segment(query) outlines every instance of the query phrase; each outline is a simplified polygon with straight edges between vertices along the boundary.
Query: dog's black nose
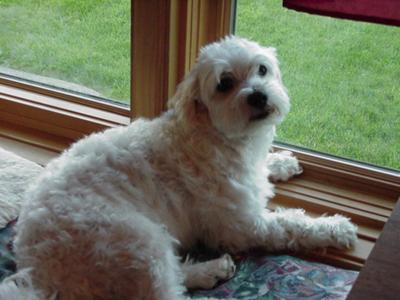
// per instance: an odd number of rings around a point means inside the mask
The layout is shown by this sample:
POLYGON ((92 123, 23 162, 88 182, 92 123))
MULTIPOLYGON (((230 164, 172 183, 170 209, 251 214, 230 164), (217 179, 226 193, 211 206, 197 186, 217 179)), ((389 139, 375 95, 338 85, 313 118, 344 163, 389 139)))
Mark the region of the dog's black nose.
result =
POLYGON ((255 91, 255 92, 249 95, 247 99, 247 103, 251 106, 258 109, 264 109, 267 103, 268 98, 267 95, 259 91, 255 91))

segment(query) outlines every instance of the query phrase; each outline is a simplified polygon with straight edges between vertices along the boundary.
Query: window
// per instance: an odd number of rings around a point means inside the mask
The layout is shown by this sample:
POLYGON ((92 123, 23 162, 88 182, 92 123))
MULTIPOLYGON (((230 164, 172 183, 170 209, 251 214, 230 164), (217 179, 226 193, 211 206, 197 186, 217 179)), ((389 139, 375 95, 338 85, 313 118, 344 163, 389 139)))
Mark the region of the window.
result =
POLYGON ((20 134, 19 138, 36 145, 58 151, 87 134, 108 127, 128 123, 132 113, 130 107, 131 97, 130 28, 131 0, 113 1, 78 1, 74 0, 54 1, 44 1, 36 0, 30 1, 8 0, 0 2, 0 15, 2 22, 0 29, 0 107, 1 135, 15 138, 16 128, 20 134), (58 143, 45 143, 49 139, 58 143), (48 137, 43 139, 38 138, 43 134, 48 137))
POLYGON ((399 143, 400 139, 400 124, 397 120, 400 113, 400 29, 397 27, 345 20, 300 13, 283 7, 281 1, 255 1, 237 0, 236 34, 253 39, 264 45, 277 47, 280 59, 283 78, 292 100, 292 110, 278 130, 278 141, 318 151, 390 168, 400 169, 399 143))
POLYGON ((0 2, 0 17, 2 24, 0 31, 0 72, 3 76, 49 87, 72 93, 96 100, 109 101, 123 105, 129 105, 130 93, 130 0, 114 1, 99 1, 95 0, 81 1, 72 0, 58 1, 43 1, 35 0, 29 1, 9 0, 0 2))
POLYGON ((389 216, 400 194, 400 173, 381 167, 399 168, 398 143, 400 139, 397 118, 399 114, 400 88, 398 82, 400 66, 400 56, 398 39, 399 29, 394 27, 315 16, 288 10, 282 7, 282 1, 262 0, 258 1, 236 0, 235 34, 255 40, 267 46, 274 46, 278 49, 284 81, 292 98, 292 111, 278 130, 278 141, 276 148, 286 148, 296 153, 306 171, 301 177, 277 185, 277 196, 268 203, 273 210, 276 206, 291 207, 302 207, 311 215, 340 213, 351 218, 359 227, 358 235, 360 239, 355 249, 346 253, 328 251, 323 260, 351 268, 359 268, 363 265, 389 216), (371 164, 380 165, 377 169, 371 164))

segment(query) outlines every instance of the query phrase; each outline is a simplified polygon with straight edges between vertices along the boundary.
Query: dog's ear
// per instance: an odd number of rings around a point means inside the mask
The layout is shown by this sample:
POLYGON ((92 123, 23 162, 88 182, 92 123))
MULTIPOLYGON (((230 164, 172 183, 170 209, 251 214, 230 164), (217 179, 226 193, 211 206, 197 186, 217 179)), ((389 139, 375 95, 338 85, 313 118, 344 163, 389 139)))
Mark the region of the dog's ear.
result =
POLYGON ((199 109, 199 105, 201 106, 203 105, 200 98, 200 91, 198 79, 198 72, 196 67, 190 71, 190 72, 185 78, 178 86, 175 95, 167 102, 168 109, 174 109, 181 120, 185 122, 191 122, 196 119, 196 115, 199 109))
POLYGON ((273 61, 275 65, 277 65, 279 64, 278 60, 278 56, 277 49, 273 47, 261 47, 261 51, 262 55, 266 56, 269 60, 273 61))
POLYGON ((268 47, 263 49, 265 49, 265 51, 266 51, 270 54, 274 56, 276 59, 277 57, 277 49, 274 47, 268 47))

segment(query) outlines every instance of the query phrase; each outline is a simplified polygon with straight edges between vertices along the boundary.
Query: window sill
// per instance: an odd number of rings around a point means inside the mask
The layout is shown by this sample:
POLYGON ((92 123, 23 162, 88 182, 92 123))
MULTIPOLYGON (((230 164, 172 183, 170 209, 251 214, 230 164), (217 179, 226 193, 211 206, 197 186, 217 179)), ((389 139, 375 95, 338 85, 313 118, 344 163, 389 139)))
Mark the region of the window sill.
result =
POLYGON ((27 91, 36 94, 40 99, 35 100, 39 102, 44 100, 44 103, 49 103, 50 99, 55 102, 50 106, 62 107, 66 109, 72 105, 70 103, 82 104, 87 107, 95 108, 125 116, 129 116, 130 115, 128 106, 118 103, 114 101, 93 96, 75 93, 62 88, 57 89, 43 84, 33 82, 19 78, 10 76, 8 75, 0 74, 0 83, 3 87, 5 86, 15 88, 10 94, 18 97, 18 93, 23 96, 27 91), (41 98, 40 95, 51 97, 48 99, 41 98), (16 90, 17 94, 14 94, 16 90))
POLYGON ((332 264, 354 269, 359 269, 363 266, 382 231, 384 226, 391 214, 400 195, 400 174, 396 172, 320 154, 281 145, 277 145, 275 150, 290 150, 299 158, 304 170, 302 175, 287 182, 277 184, 277 196, 269 202, 272 209, 278 206, 290 208, 304 208, 309 215, 316 216, 326 213, 330 215, 338 213, 347 216, 358 225, 358 235, 359 239, 354 249, 346 251, 340 251, 333 249, 328 249, 326 253, 313 253, 312 256, 332 264))
POLYGON ((79 101, 71 95, 65 94, 59 94, 55 91, 32 85, 28 85, 24 83, 16 81, 12 81, 0 76, 0 121, 36 130, 43 133, 53 135, 59 138, 74 141, 92 132, 119 125, 127 125, 130 121, 128 109, 111 105, 105 103, 91 102, 82 98, 79 101))
MULTIPOLYGON (((9 137, 7 133, 11 133, 6 129, 5 131, 2 125, 0 131, 0 147, 4 149, 14 153, 24 158, 37 163, 42 166, 44 166, 51 160, 55 158, 60 154, 62 147, 60 147, 60 150, 48 149, 39 146, 34 143, 33 144, 29 142, 16 139, 15 137, 9 137)), ((66 149, 67 144, 63 145, 66 149)))

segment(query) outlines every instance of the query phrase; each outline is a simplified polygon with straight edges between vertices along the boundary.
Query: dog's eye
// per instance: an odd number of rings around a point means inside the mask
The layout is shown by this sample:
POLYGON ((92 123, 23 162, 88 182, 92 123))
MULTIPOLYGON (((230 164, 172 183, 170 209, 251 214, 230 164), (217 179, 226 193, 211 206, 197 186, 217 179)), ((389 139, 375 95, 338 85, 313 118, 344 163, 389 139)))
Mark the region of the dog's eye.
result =
POLYGON ((234 81, 233 78, 229 77, 226 77, 222 78, 216 88, 218 92, 226 92, 232 89, 234 85, 234 81))
POLYGON ((268 71, 266 66, 264 65, 260 65, 259 68, 258 72, 260 76, 264 76, 267 74, 267 70, 268 71))

